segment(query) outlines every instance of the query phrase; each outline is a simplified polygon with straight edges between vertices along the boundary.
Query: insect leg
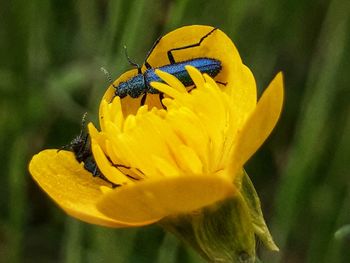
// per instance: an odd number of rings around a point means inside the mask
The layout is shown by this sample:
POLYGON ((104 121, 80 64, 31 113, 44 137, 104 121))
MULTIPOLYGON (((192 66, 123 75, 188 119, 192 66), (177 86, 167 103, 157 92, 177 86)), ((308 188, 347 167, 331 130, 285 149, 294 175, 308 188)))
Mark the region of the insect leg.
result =
POLYGON ((159 99, 162 106, 166 111, 167 108, 163 103, 162 101, 164 97, 164 93, 160 92, 159 95, 159 99))
POLYGON ((158 44, 162 38, 162 36, 158 38, 153 44, 151 48, 148 52, 144 61, 144 63, 147 69, 149 69, 153 67, 147 62, 149 61, 147 61, 150 55, 158 44))
MULTIPOLYGON (((146 86, 144 93, 143 97, 142 95, 140 106, 146 105, 145 104, 146 100, 148 91, 149 89, 150 88, 146 86)), ((146 80, 145 74, 143 74, 144 83, 147 83, 146 80)))
MULTIPOLYGON (((120 164, 116 164, 112 166, 116 167, 121 173, 122 173, 126 176, 133 180, 140 180, 140 178, 138 178, 130 174, 129 174, 119 168, 123 168, 126 169, 130 171, 131 167, 124 165, 120 164)), ((140 171, 139 169, 136 170, 140 171)), ((141 172, 142 174, 142 171, 141 172)))
POLYGON ((227 82, 223 82, 217 81, 215 82, 224 86, 228 85, 227 84, 227 82))
POLYGON ((174 51, 186 49, 196 47, 201 45, 202 41, 214 32, 214 31, 218 29, 219 28, 213 28, 213 29, 201 38, 198 43, 192 44, 185 46, 174 48, 167 51, 167 55, 170 63, 173 64, 175 64, 176 63, 174 57, 172 53, 174 51))
POLYGON ((145 92, 141 99, 141 101, 140 106, 146 105, 145 104, 145 103, 147 96, 147 92, 145 92))
POLYGON ((94 169, 92 173, 93 177, 99 176, 98 171, 97 165, 95 163, 94 168, 94 169))

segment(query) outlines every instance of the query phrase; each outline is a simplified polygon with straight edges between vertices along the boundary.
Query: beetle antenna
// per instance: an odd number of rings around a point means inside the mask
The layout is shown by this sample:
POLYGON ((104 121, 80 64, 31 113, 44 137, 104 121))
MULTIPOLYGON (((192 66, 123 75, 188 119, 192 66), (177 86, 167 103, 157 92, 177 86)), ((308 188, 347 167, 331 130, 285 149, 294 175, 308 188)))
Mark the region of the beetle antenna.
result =
POLYGON ((60 147, 57 151, 58 152, 62 150, 72 150, 72 147, 76 141, 80 141, 83 137, 86 127, 87 112, 86 111, 83 115, 81 122, 81 127, 80 134, 71 141, 70 143, 60 147))
POLYGON ((141 69, 140 65, 131 60, 128 54, 127 50, 127 46, 125 45, 124 44, 124 49, 125 55, 130 65, 131 65, 137 68, 138 69, 138 73, 141 74, 141 69))
POLYGON ((81 128, 80 137, 82 136, 84 131, 86 127, 87 114, 89 113, 85 112, 83 115, 81 123, 81 128))
MULTIPOLYGON (((109 71, 108 71, 103 67, 100 68, 100 69, 105 75, 110 85, 111 85, 115 88, 116 88, 115 85, 114 85, 110 74, 109 71)), ((83 118, 84 118, 86 114, 85 114, 83 118)))

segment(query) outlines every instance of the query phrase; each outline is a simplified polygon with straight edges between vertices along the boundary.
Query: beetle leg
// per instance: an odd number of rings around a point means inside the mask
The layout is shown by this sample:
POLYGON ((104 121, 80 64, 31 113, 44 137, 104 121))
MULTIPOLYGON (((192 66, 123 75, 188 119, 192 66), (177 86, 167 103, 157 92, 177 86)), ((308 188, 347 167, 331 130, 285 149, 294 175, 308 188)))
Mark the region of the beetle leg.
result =
POLYGON ((147 69, 152 69, 152 66, 146 61, 145 60, 144 64, 147 69))
POLYGON ((189 93, 194 89, 197 87, 195 85, 186 91, 189 93))
POLYGON ((93 173, 93 177, 99 176, 98 173, 97 169, 97 165, 95 163, 95 165, 92 175, 93 173))
POLYGON ((215 82, 224 86, 228 85, 227 84, 227 82, 223 82, 217 81, 215 82))
MULTIPOLYGON (((138 178, 130 174, 129 174, 119 168, 123 168, 126 169, 130 171, 131 169, 131 167, 125 165, 119 164, 114 164, 113 166, 115 167, 122 173, 126 176, 133 180, 140 180, 140 178, 138 178)), ((136 168, 136 169, 142 173, 143 175, 142 171, 140 171, 140 170, 136 168)))
POLYGON ((203 40, 214 32, 218 28, 213 28, 212 30, 202 37, 198 43, 192 44, 185 46, 174 48, 167 51, 167 54, 170 64, 174 64, 176 63, 174 57, 172 53, 174 51, 186 49, 195 47, 200 46, 203 40))
POLYGON ((142 96, 140 106, 146 105, 145 104, 147 96, 147 92, 144 92, 146 93, 142 96))
POLYGON ((151 48, 148 52, 144 61, 144 63, 147 69, 148 69, 152 68, 150 64, 147 62, 149 61, 147 61, 150 55, 158 44, 162 38, 162 36, 160 36, 153 44, 151 48))
POLYGON ((164 93, 160 92, 159 95, 159 99, 161 104, 164 110, 165 109, 166 111, 167 108, 163 103, 162 101, 164 97, 164 93))

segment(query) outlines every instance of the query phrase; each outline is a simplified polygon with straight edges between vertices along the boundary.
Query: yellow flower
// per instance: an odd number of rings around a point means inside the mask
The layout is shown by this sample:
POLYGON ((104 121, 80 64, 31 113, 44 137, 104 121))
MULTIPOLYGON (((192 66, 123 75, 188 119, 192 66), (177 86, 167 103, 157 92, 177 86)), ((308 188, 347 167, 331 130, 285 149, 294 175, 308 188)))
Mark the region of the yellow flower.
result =
MULTIPOLYGON (((216 202, 235 195, 239 189, 233 182, 242 174, 243 165, 261 145, 271 132, 277 121, 280 114, 283 100, 283 81, 280 73, 276 76, 257 103, 255 80, 249 69, 243 64, 235 47, 225 34, 218 29, 199 47, 180 52, 177 59, 181 60, 205 56, 219 59, 222 63, 223 69, 215 80, 191 67, 186 67, 197 88, 189 92, 178 79, 166 73, 155 70, 165 83, 152 83, 153 87, 164 93, 166 97, 163 102, 167 109, 162 108, 155 95, 148 95, 146 105, 140 107, 139 99, 114 97, 114 89, 110 87, 103 98, 100 107, 100 132, 96 129, 92 123, 88 125, 93 155, 100 170, 107 179, 94 178, 76 161, 73 153, 65 151, 45 150, 34 156, 29 167, 30 172, 39 185, 69 214, 86 222, 113 227, 147 225, 158 221, 166 217, 191 213, 216 202), (113 188, 109 182, 120 186, 113 188), (226 83, 225 87, 216 81, 226 83)), ((167 64, 165 55, 168 45, 183 46, 212 28, 204 26, 192 26, 179 29, 164 37, 149 58, 149 63, 154 67, 167 64)), ((114 84, 123 81, 138 73, 134 70, 123 74, 114 84)))

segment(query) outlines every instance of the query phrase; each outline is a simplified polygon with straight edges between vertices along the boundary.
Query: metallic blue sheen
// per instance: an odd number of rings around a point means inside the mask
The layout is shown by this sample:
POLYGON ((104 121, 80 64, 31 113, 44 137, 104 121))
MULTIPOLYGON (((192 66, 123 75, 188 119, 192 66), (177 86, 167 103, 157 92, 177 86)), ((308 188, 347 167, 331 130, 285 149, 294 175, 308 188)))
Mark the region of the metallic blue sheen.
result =
POLYGON ((221 61, 215 59, 209 58, 196 58, 194 59, 185 61, 172 64, 165 65, 157 68, 152 68, 146 70, 143 74, 139 74, 131 78, 124 82, 119 83, 116 90, 116 95, 122 98, 128 95, 132 97, 132 98, 136 98, 146 93, 159 94, 159 90, 153 89, 149 84, 154 81, 159 82, 163 82, 155 73, 155 69, 158 69, 173 75, 179 79, 185 86, 189 86, 193 85, 193 82, 185 68, 186 65, 190 65, 198 69, 200 72, 205 73, 214 78, 221 70, 221 61))

